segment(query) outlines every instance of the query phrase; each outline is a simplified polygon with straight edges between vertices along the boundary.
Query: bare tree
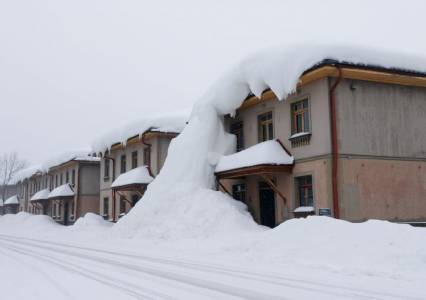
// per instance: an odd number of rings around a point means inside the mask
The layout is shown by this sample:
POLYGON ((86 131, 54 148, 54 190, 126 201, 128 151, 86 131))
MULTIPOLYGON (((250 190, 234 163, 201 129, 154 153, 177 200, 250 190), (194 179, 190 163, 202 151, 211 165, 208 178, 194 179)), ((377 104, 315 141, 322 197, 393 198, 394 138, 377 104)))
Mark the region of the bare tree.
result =
POLYGON ((10 152, 0 156, 0 181, 1 193, 0 197, 4 199, 6 194, 8 185, 12 183, 13 176, 19 171, 27 166, 27 162, 19 158, 18 154, 15 152, 10 152))

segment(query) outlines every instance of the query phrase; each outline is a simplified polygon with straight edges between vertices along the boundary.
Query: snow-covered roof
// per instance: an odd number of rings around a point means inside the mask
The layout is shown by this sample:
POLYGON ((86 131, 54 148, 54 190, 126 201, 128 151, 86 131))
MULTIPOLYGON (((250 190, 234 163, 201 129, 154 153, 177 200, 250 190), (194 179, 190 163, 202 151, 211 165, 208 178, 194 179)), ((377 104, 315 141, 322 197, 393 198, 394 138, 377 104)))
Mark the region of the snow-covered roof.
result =
POLYGON ((49 193, 48 198, 48 199, 64 197, 69 197, 74 196, 74 192, 70 184, 66 183, 66 184, 60 186, 54 189, 49 193))
POLYGON ((147 167, 146 166, 142 166, 131 170, 118 176, 114 181, 111 186, 114 188, 135 184, 148 184, 154 180, 154 178, 150 175, 147 167))
POLYGON ((297 208, 293 211, 296 213, 307 212, 311 212, 315 211, 314 207, 310 206, 302 206, 297 208))
POLYGON ((270 89, 281 101, 296 90, 299 79, 306 71, 328 60, 341 63, 367 67, 376 67, 394 70, 426 74, 426 56, 422 56, 399 52, 352 46, 344 46, 333 44, 328 45, 300 44, 296 45, 292 44, 264 50, 247 58, 232 68, 213 84, 201 99, 195 104, 195 110, 204 108, 206 103, 214 106, 219 114, 234 113, 248 95, 253 94, 260 98, 264 91, 270 89))
POLYGON ((100 159, 89 155, 93 154, 93 150, 91 148, 82 148, 84 149, 79 149, 69 150, 61 153, 55 156, 53 156, 47 160, 42 164, 43 170, 47 171, 51 168, 61 165, 72 160, 85 160, 87 161, 92 160, 98 160, 100 159))
POLYGON ((36 193, 31 197, 30 201, 35 201, 44 200, 48 199, 50 192, 50 190, 48 189, 44 189, 42 190, 41 190, 36 193))
POLYGON ((17 195, 15 195, 7 199, 4 203, 4 205, 10 205, 19 204, 19 200, 17 195))
POLYGON ((99 137, 92 142, 92 148, 97 152, 102 152, 109 149, 113 145, 117 143, 125 144, 129 138, 142 134, 147 131, 178 133, 182 131, 189 118, 190 111, 187 109, 170 113, 152 116, 145 116, 139 120, 130 123, 123 127, 114 129, 99 137))
POLYGON ((35 165, 33 165, 19 171, 15 173, 11 182, 12 184, 16 184, 27 179, 31 177, 39 172, 43 172, 43 169, 41 165, 39 164, 35 165))
POLYGON ((239 152, 230 155, 222 156, 219 161, 216 167, 215 172, 220 172, 237 169, 245 167, 268 164, 269 165, 290 165, 294 163, 294 158, 288 154, 280 143, 276 140, 270 140, 255 145, 239 152))
POLYGON ((0 198, 0 206, 1 208, 4 204, 4 202, 2 198, 0 198))

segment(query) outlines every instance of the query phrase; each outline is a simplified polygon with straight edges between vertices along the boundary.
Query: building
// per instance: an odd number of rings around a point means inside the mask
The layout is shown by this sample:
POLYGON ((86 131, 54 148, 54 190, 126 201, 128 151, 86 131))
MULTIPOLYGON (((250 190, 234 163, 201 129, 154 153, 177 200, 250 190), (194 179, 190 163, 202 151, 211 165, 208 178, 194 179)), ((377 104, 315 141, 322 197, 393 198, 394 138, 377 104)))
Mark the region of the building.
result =
POLYGON ((186 110, 168 115, 149 118, 130 124, 125 129, 121 128, 100 137, 94 144, 93 148, 98 150, 98 154, 101 158, 100 195, 99 208, 102 216, 106 219, 114 222, 127 213, 138 201, 143 195, 148 185, 160 171, 165 161, 170 141, 179 134, 185 125, 189 114, 186 110))
POLYGON ((396 69, 391 69, 326 60, 305 71, 299 79, 297 90, 284 101, 279 101, 271 90, 265 91, 260 98, 250 95, 238 109, 235 117, 226 116, 224 121, 228 132, 236 135, 236 153, 222 157, 216 169, 216 176, 219 188, 231 194, 236 199, 246 203, 255 220, 261 224, 273 227, 287 219, 310 214, 329 215, 351 221, 362 221, 368 219, 382 219, 400 222, 426 221, 426 74, 408 72, 396 69))
POLYGON ((50 216, 59 223, 65 225, 71 225, 80 217, 84 216, 88 212, 99 214, 99 207, 98 202, 99 196, 100 158, 87 155, 85 156, 77 156, 57 164, 51 165, 48 170, 49 184, 48 190, 42 189, 32 197, 31 201, 42 208, 43 212, 50 216))
POLYGON ((19 211, 19 199, 17 195, 13 195, 15 196, 10 197, 4 201, 4 207, 3 205, 4 210, 4 214, 17 214, 19 211))

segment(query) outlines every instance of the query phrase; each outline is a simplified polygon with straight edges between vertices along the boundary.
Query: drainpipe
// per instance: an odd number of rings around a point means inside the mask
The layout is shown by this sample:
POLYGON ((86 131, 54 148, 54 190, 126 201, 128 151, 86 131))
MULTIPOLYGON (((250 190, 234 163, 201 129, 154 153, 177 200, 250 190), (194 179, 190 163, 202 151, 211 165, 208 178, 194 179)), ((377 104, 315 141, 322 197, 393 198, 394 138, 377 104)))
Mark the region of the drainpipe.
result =
POLYGON ((151 154, 152 144, 146 142, 145 138, 145 134, 149 132, 151 130, 149 129, 143 133, 141 137, 141 141, 144 145, 148 147, 149 149, 150 156, 149 157, 148 166, 147 166, 150 176, 154 177, 152 173, 151 166, 151 154))
MULTIPOLYGON (((112 217, 113 223, 115 220, 115 215, 116 211, 115 207, 116 205, 115 194, 112 190, 112 217)), ((105 154, 104 158, 112 161, 112 183, 115 179, 115 159, 106 155, 105 154)))
POLYGON ((337 87, 341 81, 342 77, 342 72, 341 67, 335 66, 339 74, 335 82, 330 89, 329 95, 330 107, 331 136, 332 158, 332 187, 333 203, 333 207, 334 217, 338 219, 340 214, 339 213, 339 204, 338 181, 338 151, 337 128, 336 103, 336 97, 335 92, 337 87))

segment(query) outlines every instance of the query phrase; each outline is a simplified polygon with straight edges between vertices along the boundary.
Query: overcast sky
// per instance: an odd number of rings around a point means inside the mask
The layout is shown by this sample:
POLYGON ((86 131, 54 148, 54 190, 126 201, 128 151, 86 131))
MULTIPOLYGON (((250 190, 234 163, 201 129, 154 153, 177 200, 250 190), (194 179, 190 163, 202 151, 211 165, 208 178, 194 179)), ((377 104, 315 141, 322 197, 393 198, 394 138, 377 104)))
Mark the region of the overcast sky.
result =
POLYGON ((114 0, 50 0, 0 0, 0 153, 16 151, 24 158, 34 163, 42 162, 51 155, 68 149, 88 146, 95 136, 134 119, 155 113, 189 107, 224 70, 248 54, 268 46, 299 41, 329 41, 358 44, 426 54, 425 22, 426 1, 359 0, 347 1, 221 0, 114 0))

